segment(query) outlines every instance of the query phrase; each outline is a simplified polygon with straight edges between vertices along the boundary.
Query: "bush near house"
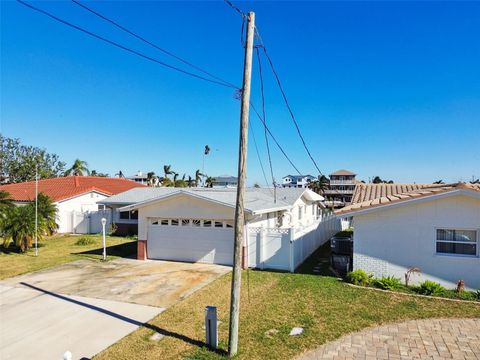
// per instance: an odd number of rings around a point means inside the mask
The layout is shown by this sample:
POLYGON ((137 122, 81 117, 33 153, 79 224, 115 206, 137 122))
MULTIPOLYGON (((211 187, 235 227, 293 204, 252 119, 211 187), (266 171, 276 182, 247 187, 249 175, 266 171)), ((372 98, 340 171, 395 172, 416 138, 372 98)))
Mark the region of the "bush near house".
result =
POLYGON ((418 286, 417 292, 424 295, 439 296, 445 293, 446 289, 438 283, 437 283, 433 281, 427 280, 422 283, 418 286))
POLYGON ((97 243, 96 238, 88 236, 81 236, 75 243, 75 245, 80 246, 85 246, 92 245, 97 243))
POLYGON ((373 277, 371 274, 367 274, 364 270, 359 269, 354 271, 347 273, 346 277, 348 282, 353 284, 356 285, 365 286, 369 286, 372 282, 373 277))
POLYGON ((383 276, 382 278, 374 280, 374 285, 379 288, 386 290, 394 290, 400 288, 402 284, 400 279, 393 276, 383 276))

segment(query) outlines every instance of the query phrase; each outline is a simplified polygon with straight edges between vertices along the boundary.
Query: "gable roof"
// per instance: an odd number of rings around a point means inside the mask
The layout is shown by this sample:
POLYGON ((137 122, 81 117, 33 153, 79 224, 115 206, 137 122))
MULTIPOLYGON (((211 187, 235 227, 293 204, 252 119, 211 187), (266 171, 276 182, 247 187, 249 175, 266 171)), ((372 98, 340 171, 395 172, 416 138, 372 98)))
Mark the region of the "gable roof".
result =
POLYGON ((330 174, 330 176, 353 176, 358 175, 354 173, 344 169, 340 169, 330 174))
POLYGON ((383 183, 379 184, 367 183, 357 183, 355 189, 352 199, 351 203, 353 204, 375 199, 392 195, 418 190, 422 188, 428 187, 434 184, 389 184, 383 183))
MULTIPOLYGON (((98 203, 108 205, 125 205, 125 209, 132 209, 144 206, 153 202, 172 197, 177 195, 184 194, 200 198, 234 208, 236 201, 236 189, 224 188, 161 188, 143 188, 133 189, 101 201, 98 203)), ((245 209, 251 213, 259 213, 287 209, 291 207, 300 197, 305 195, 309 200, 316 201, 320 201, 324 198, 308 189, 294 188, 276 188, 277 200, 275 203, 273 196, 273 190, 268 188, 248 188, 245 192, 245 209)))
POLYGON ((334 213, 338 215, 351 215, 373 209, 395 204, 429 197, 438 196, 444 194, 461 191, 472 194, 477 194, 480 198, 480 184, 473 184, 458 182, 460 183, 446 184, 435 184, 427 185, 421 188, 401 193, 393 194, 353 204, 338 210, 334 213))
MULTIPOLYGON (((90 176, 70 176, 66 177, 62 177, 38 180, 38 193, 42 192, 56 202, 60 201, 92 191, 96 191, 108 195, 114 195, 131 189, 145 186, 137 183, 133 181, 119 178, 96 177, 90 176)), ((8 191, 14 201, 22 202, 33 201, 35 198, 35 180, 28 182, 11 184, 0 186, 0 190, 8 191)))

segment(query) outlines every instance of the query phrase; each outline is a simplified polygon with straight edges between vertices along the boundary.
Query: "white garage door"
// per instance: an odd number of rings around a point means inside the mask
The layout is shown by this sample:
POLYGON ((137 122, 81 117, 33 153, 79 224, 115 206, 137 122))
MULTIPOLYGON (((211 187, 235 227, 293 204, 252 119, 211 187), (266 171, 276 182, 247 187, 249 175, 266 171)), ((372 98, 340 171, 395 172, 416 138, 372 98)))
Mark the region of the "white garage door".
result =
POLYGON ((153 259, 171 260, 178 261, 212 263, 226 265, 231 265, 233 261, 233 242, 234 234, 230 224, 226 222, 197 220, 191 219, 182 220, 174 219, 160 219, 151 221, 148 229, 147 250, 148 258, 153 259))

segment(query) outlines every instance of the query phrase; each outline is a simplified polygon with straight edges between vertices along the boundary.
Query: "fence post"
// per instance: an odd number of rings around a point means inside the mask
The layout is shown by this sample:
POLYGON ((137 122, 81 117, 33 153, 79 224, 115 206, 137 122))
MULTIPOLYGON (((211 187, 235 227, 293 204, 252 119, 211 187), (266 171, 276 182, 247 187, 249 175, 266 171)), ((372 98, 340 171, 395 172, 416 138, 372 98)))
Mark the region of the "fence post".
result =
POLYGON ((294 256, 295 251, 294 246, 294 229, 293 227, 289 229, 289 245, 290 243, 289 250, 289 255, 290 259, 289 263, 290 267, 290 272, 293 273, 295 269, 294 256))
POLYGON ((262 227, 258 233, 259 245, 259 257, 260 267, 263 271, 264 267, 264 253, 265 249, 264 248, 265 244, 266 232, 264 228, 262 227))

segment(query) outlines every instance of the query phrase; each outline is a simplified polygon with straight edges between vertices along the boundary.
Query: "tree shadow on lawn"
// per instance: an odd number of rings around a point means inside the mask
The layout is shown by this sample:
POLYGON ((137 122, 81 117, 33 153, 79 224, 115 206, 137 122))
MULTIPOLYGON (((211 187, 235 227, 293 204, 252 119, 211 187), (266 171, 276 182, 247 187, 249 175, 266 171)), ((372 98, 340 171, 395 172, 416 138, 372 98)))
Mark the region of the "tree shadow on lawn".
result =
MULTIPOLYGON (((106 247, 107 258, 111 256, 134 259, 136 258, 137 244, 136 240, 131 242, 125 243, 106 247)), ((85 255, 83 256, 97 259, 98 257, 103 255, 103 247, 84 251, 77 252, 73 252, 70 254, 77 255, 85 255)))
MULTIPOLYGON (((24 282, 19 282, 24 286, 62 300, 67 301, 72 303, 101 313, 129 323, 141 327, 147 328, 167 337, 172 337, 198 347, 201 348, 206 348, 208 347, 206 343, 202 341, 194 339, 182 334, 164 329, 148 323, 144 323, 120 314, 111 311, 100 307, 77 300, 72 298, 49 291, 24 282)), ((219 349, 213 351, 221 355, 227 355, 226 351, 219 349)))
MULTIPOLYGON (((27 252, 22 252, 20 248, 16 246, 13 243, 7 247, 0 245, 0 254, 21 254, 34 256, 34 246, 26 251, 27 252)), ((37 246, 39 248, 41 248, 45 246, 45 244, 39 242, 37 246)))

